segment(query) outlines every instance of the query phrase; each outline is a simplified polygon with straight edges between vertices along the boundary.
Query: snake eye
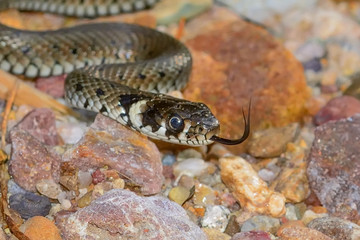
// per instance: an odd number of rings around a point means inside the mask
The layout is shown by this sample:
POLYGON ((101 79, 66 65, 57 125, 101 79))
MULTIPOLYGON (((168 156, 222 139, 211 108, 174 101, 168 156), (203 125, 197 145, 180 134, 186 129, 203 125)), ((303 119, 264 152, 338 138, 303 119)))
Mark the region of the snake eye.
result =
POLYGON ((177 131, 181 131, 184 127, 184 123, 183 119, 179 116, 177 115, 175 115, 171 117, 169 121, 169 125, 173 130, 177 131))

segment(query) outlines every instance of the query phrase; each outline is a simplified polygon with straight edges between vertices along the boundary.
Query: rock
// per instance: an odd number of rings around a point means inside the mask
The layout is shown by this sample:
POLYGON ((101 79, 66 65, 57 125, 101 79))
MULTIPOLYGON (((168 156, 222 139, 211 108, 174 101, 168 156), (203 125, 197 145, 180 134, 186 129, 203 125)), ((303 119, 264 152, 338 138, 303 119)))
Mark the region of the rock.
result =
POLYGON ((42 91, 50 95, 55 98, 59 98, 64 96, 64 87, 66 75, 63 75, 59 76, 55 76, 43 78, 38 78, 35 83, 35 87, 41 91, 42 91))
POLYGON ((255 216, 244 222, 242 226, 241 227, 241 232, 246 232, 255 230, 259 230, 272 233, 273 234, 275 234, 280 226, 280 221, 279 219, 266 216, 262 215, 258 215, 260 216, 255 216))
POLYGON ((186 149, 178 153, 177 156, 178 161, 182 161, 187 159, 192 158, 202 159, 203 157, 201 153, 192 148, 187 148, 189 149, 186 149))
POLYGON ((318 231, 311 229, 303 227, 289 227, 284 229, 280 232, 282 233, 278 235, 280 240, 294 240, 303 239, 310 240, 314 239, 319 240, 332 240, 332 239, 318 231))
POLYGON ((314 117, 314 121, 316 125, 321 125, 331 120, 338 120, 344 118, 350 117, 356 114, 356 113, 360 113, 360 101, 353 97, 349 96, 341 96, 335 98, 331 100, 322 108, 319 111, 314 117))
POLYGON ((99 169, 98 169, 91 175, 92 177, 92 183, 96 185, 97 184, 104 181, 105 179, 105 174, 99 169))
POLYGON ((235 197, 240 203, 242 207, 250 211, 262 214, 268 214, 275 217, 279 217, 285 213, 285 200, 284 196, 276 192, 270 190, 265 182, 260 179, 250 164, 240 157, 232 156, 227 157, 220 158, 221 177, 224 182, 233 193, 235 197))
POLYGON ((172 154, 167 154, 163 156, 162 160, 162 164, 166 166, 172 166, 176 161, 176 157, 172 154))
POLYGON ((306 225, 313 220, 319 218, 327 217, 329 215, 326 213, 315 213, 314 211, 310 210, 306 210, 303 215, 301 221, 306 225))
MULTIPOLYGON (((185 42, 192 52, 194 64, 190 81, 184 92, 184 97, 189 100, 207 103, 221 123, 221 136, 235 138, 242 134, 244 126, 242 112, 242 108, 247 108, 250 98, 252 98, 252 106, 251 117, 252 131, 270 126, 284 126, 290 123, 300 121, 305 113, 305 104, 310 95, 306 83, 302 66, 289 51, 264 29, 242 20, 229 10, 215 6, 211 10, 191 21, 187 26, 187 32, 196 33, 196 36, 185 42)), ((230 148, 237 153, 244 152, 239 146, 230 148)))
POLYGON ((36 189, 37 189, 39 193, 49 198, 53 199, 57 199, 59 194, 62 192, 60 185, 56 183, 51 179, 46 179, 39 181, 36 185, 36 189))
POLYGON ((231 238, 230 236, 224 233, 223 233, 217 229, 209 228, 202 228, 202 229, 207 236, 207 239, 210 240, 230 240, 231 238))
POLYGON ((194 195, 192 199, 195 205, 200 206, 215 205, 216 197, 216 192, 210 187, 204 184, 200 183, 195 185, 196 186, 194 195))
POLYGON ((186 188, 181 186, 177 186, 177 187, 172 188, 169 193, 168 198, 173 201, 181 205, 190 197, 190 193, 189 189, 186 188))
POLYGON ((32 240, 61 240, 60 232, 53 222, 46 218, 44 217, 36 216, 29 219, 22 225, 20 229, 23 231, 26 236, 32 240))
POLYGON ((76 144, 83 136, 86 130, 86 124, 82 123, 68 123, 60 122, 59 124, 58 122, 57 129, 59 134, 64 142, 64 143, 69 144, 76 144))
POLYGON ((292 220, 288 221, 284 221, 277 231, 277 234, 275 235, 279 236, 281 235, 283 230, 287 228, 300 227, 305 227, 304 223, 302 221, 298 220, 292 220))
POLYGON ((90 127, 83 138, 75 145, 64 153, 63 160, 76 167, 82 171, 95 170, 104 166, 109 166, 109 168, 117 170, 121 176, 123 176, 134 184, 140 186, 140 189, 143 194, 154 194, 160 191, 162 183, 162 167, 160 154, 156 146, 145 137, 135 132, 128 129, 115 121, 100 114, 98 114, 94 122, 90 127))
POLYGON ((197 177, 205 173, 207 168, 209 167, 209 163, 205 162, 203 159, 191 158, 190 159, 184 160, 180 162, 175 163, 174 166, 174 173, 176 177, 185 174, 193 177, 197 176, 197 177))
POLYGON ((79 171, 77 175, 78 176, 79 188, 85 188, 89 186, 92 182, 92 177, 90 172, 83 171, 79 171))
POLYGON ((286 211, 285 216, 287 220, 297 220, 299 219, 296 212, 296 207, 292 204, 286 204, 286 211))
POLYGON ((9 201, 10 207, 19 213, 23 219, 28 219, 35 216, 45 216, 49 213, 51 206, 51 204, 48 198, 44 196, 40 196, 36 194, 29 192, 25 192, 27 193, 18 193, 10 196, 9 201))
POLYGON ((324 207, 325 207, 331 212, 335 212, 344 205, 357 210, 359 215, 360 203, 359 193, 360 191, 360 180, 359 176, 360 160, 358 156, 360 156, 359 140, 360 132, 360 114, 346 119, 326 123, 316 128, 315 133, 315 138, 308 157, 308 163, 307 172, 310 185, 313 190, 324 207))
POLYGON ((326 52, 326 50, 324 44, 319 40, 312 40, 305 43, 296 50, 294 54, 295 54, 296 58, 303 63, 309 62, 314 59, 320 59, 325 56, 326 52))
POLYGON ((55 146, 59 144, 59 140, 56 129, 55 120, 55 115, 52 110, 45 108, 37 108, 27 114, 15 127, 17 129, 26 131, 38 140, 47 145, 55 146))
POLYGON ((299 131, 299 124, 295 123, 284 127, 278 128, 271 128, 264 130, 255 132, 252 137, 248 145, 248 150, 251 155, 255 157, 266 158, 276 157, 285 151, 288 143, 294 140, 296 136, 299 131))
POLYGON ((59 181, 60 167, 60 160, 58 156, 52 153, 38 140, 25 131, 15 129, 10 132, 10 138, 12 145, 12 152, 9 164, 9 172, 17 184, 26 190, 36 192, 36 184, 42 180, 48 179, 57 182, 59 181))
POLYGON ((215 228, 221 231, 222 232, 224 232, 226 227, 228 223, 228 216, 230 215, 230 211, 226 207, 219 205, 208 205, 206 208, 205 214, 201 221, 201 223, 202 227, 211 228, 215 228))
POLYGON ((138 196, 134 193, 127 190, 116 190, 114 189, 106 193, 92 202, 89 206, 81 209, 74 213, 59 213, 56 217, 56 224, 60 229, 64 238, 68 240, 77 239, 106 239, 110 240, 121 239, 166 239, 175 237, 179 239, 194 239, 205 240, 206 236, 199 227, 189 220, 189 218, 183 208, 177 204, 165 198, 157 196, 147 197, 138 196))
POLYGON ((224 232, 225 233, 231 236, 235 235, 236 233, 240 232, 240 227, 236 220, 236 216, 235 215, 231 215, 230 217, 227 225, 224 232))
POLYGON ((321 218, 318 218, 311 221, 308 225, 309 228, 314 229, 321 232, 326 235, 330 238, 332 239, 351 240, 360 239, 360 226, 353 223, 339 218, 333 217, 325 217, 321 218))
POLYGON ((232 240, 271 240, 270 234, 266 232, 262 231, 250 231, 248 232, 243 232, 235 234, 231 239, 232 240))

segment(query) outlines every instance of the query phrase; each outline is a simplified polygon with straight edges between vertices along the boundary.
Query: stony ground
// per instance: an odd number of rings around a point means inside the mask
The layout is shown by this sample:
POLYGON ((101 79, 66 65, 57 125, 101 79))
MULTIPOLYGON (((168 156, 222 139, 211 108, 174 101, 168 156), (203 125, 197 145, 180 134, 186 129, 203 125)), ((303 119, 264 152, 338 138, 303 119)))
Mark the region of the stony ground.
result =
MULTIPOLYGON (((222 136, 236 138, 243 132, 242 109, 247 107, 251 98, 251 138, 241 145, 227 148, 218 144, 196 148, 188 148, 152 141, 101 115, 88 114, 85 120, 62 104, 63 78, 38 79, 34 82, 20 83, 10 113, 5 115, 5 104, 11 100, 8 93, 13 92, 14 77, 0 71, 0 108, 7 123, 6 141, 0 156, 4 162, 1 167, 2 218, 0 239, 233 239, 286 239, 360 239, 360 79, 358 71, 360 64, 360 6, 359 2, 321 0, 291 1, 262 0, 236 1, 219 0, 214 3, 204 0, 184 1, 165 1, 153 10, 120 16, 96 19, 91 21, 124 21, 158 28, 180 38, 192 52, 194 64, 190 82, 184 91, 171 93, 190 100, 205 102, 221 122, 222 136), (179 24, 181 17, 189 18, 183 28, 179 24), (60 102, 55 102, 42 92, 52 95, 60 102)), ((14 10, 0 12, 0 22, 16 27, 31 30, 54 29, 90 21, 38 13, 20 13, 14 10)))

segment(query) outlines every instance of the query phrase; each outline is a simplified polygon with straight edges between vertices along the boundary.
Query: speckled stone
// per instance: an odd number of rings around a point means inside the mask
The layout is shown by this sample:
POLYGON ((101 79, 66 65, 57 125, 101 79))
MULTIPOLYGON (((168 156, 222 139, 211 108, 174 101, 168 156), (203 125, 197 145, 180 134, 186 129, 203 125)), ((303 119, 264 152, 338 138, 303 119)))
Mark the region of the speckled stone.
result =
POLYGON ((38 140, 27 132, 22 130, 17 130, 15 129, 10 132, 10 138, 12 145, 12 151, 9 166, 9 172, 17 184, 26 190, 36 192, 36 184, 42 180, 46 179, 50 179, 58 183, 60 176, 60 158, 56 155, 52 153, 38 140))
MULTIPOLYGON (((221 123, 221 136, 235 138, 242 134, 244 125, 242 113, 242 108, 247 109, 250 98, 252 98, 252 131, 267 126, 282 126, 301 120, 305 112, 305 104, 310 95, 306 83, 301 63, 297 61, 293 55, 266 30, 242 20, 230 10, 218 7, 214 7, 188 24, 186 31, 197 35, 186 42, 192 52, 194 64, 190 81, 184 92, 185 99, 207 103, 221 123)), ((242 148, 237 146, 230 148, 236 152, 243 152, 242 148)))
POLYGON ((242 224, 241 229, 242 232, 246 232, 255 230, 259 230, 272 233, 273 234, 275 234, 280 226, 280 221, 279 219, 266 216, 262 215, 258 215, 260 216, 255 216, 246 221, 242 224))
POLYGON ((138 196, 134 193, 127 190, 116 190, 115 189, 106 193, 92 202, 89 206, 81 209, 74 213, 66 213, 58 214, 56 218, 56 224, 60 229, 64 238, 68 240, 81 239, 105 239, 109 240, 128 239, 184 239, 205 240, 206 236, 197 225, 191 222, 185 211, 182 207, 166 198, 157 196, 147 197, 138 196))
POLYGON ((21 229, 27 237, 28 237, 32 240, 61 240, 60 232, 53 222, 48 219, 44 217, 38 216, 36 216, 32 218, 27 220, 21 227, 21 229))
POLYGON ((331 212, 335 212, 344 205, 357 209, 359 215, 360 203, 360 180, 359 176, 360 162, 360 150, 359 146, 360 138, 360 113, 350 118, 344 119, 337 121, 331 121, 316 128, 315 133, 315 138, 308 157, 308 163, 307 172, 310 185, 313 190, 324 207, 325 207, 331 212))
POLYGON ((313 229, 308 228, 304 227, 289 227, 284 229, 283 229, 279 235, 278 234, 280 240, 300 240, 298 239, 305 240, 331 240, 333 239, 320 232, 313 229))
POLYGON ((231 239, 232 240, 271 240, 270 234, 266 232, 262 231, 250 231, 248 232, 243 232, 235 234, 231 239))
POLYGON ((35 216, 45 216, 49 213, 51 206, 50 200, 47 197, 38 195, 31 192, 27 192, 23 193, 18 193, 10 196, 9 200, 9 204, 11 208, 15 210, 20 214, 23 219, 28 219, 35 216))
POLYGON ((94 170, 106 166, 117 171, 132 183, 140 186, 140 189, 143 194, 154 194, 159 192, 161 188, 163 179, 161 158, 158 150, 155 145, 145 137, 127 128, 113 120, 102 115, 98 114, 94 122, 90 127, 83 138, 75 145, 64 153, 63 157, 63 161, 83 171, 94 170))
POLYGON ((323 218, 318 218, 311 221, 308 225, 308 227, 316 230, 321 232, 326 235, 332 239, 351 240, 360 239, 360 226, 353 223, 339 218, 333 217, 325 217, 323 218))

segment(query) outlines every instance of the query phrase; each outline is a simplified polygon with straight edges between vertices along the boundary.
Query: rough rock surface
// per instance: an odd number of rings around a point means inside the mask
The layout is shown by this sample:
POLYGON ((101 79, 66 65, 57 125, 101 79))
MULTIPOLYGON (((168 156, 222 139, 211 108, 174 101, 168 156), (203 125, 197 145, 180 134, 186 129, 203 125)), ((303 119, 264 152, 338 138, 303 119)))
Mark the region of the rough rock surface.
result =
POLYGON ((349 96, 341 96, 331 100, 322 108, 319 111, 314 117, 314 121, 316 125, 320 125, 325 123, 331 120, 337 120, 355 115, 356 113, 360 113, 360 101, 353 97, 349 96))
POLYGON ((161 188, 163 176, 162 175, 162 165, 159 151, 154 144, 145 137, 123 126, 115 121, 100 114, 98 114, 94 122, 90 127, 83 138, 63 155, 63 160, 83 171, 100 168, 106 166, 116 170, 123 176, 140 187, 143 194, 154 194, 159 192, 161 188))
POLYGON ((359 215, 360 203, 360 180, 359 176, 360 162, 360 150, 359 146, 360 138, 360 116, 359 114, 352 117, 334 122, 332 121, 317 127, 315 131, 315 138, 308 157, 308 165, 307 172, 310 185, 320 201, 330 212, 335 212, 344 205, 357 210, 359 215))
POLYGON ((310 240, 314 239, 319 240, 329 240, 333 239, 320 232, 313 229, 308 228, 304 227, 289 227, 284 229, 283 229, 281 233, 279 234, 280 240, 299 240, 297 239, 310 240))
POLYGON ((31 192, 26 192, 24 193, 18 193, 10 196, 9 201, 10 207, 18 212, 23 219, 28 219, 35 216, 45 216, 49 213, 51 206, 50 200, 44 196, 42 196, 35 194, 31 192))
POLYGON ((44 108, 37 108, 32 111, 25 116, 15 127, 15 128, 26 131, 34 137, 47 145, 57 145, 59 142, 58 134, 57 134, 55 122, 55 114, 50 109, 44 108))
POLYGON ((58 183, 60 176, 60 158, 56 155, 52 153, 38 140, 25 131, 15 129, 10 132, 10 138, 12 145, 11 156, 9 164, 9 172, 19 186, 29 191, 36 192, 36 184, 42 180, 47 179, 51 179, 58 183))
POLYGON ((91 203, 88 207, 83 208, 74 213, 67 213, 59 214, 56 218, 56 223, 62 233, 63 238, 67 240, 78 239, 105 239, 109 240, 128 239, 155 239, 159 240, 164 239, 205 240, 206 236, 197 225, 191 222, 184 209, 177 204, 165 198, 156 196, 148 197, 141 197, 130 191, 126 190, 111 190, 91 203))
MULTIPOLYGON (((185 98, 207 103, 221 123, 223 136, 235 138, 241 136, 243 129, 243 123, 242 108, 247 108, 250 97, 252 101, 252 129, 256 129, 271 126, 283 126, 301 119, 305 112, 305 103, 309 96, 302 66, 289 51, 264 29, 242 20, 229 10, 215 6, 212 9, 189 23, 187 27, 187 32, 196 33, 195 37, 185 43, 191 48, 194 61, 191 79, 184 92, 185 98)), ((237 146, 233 151, 241 151, 237 146)))

